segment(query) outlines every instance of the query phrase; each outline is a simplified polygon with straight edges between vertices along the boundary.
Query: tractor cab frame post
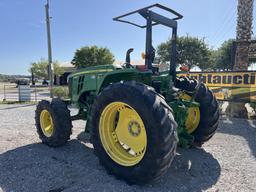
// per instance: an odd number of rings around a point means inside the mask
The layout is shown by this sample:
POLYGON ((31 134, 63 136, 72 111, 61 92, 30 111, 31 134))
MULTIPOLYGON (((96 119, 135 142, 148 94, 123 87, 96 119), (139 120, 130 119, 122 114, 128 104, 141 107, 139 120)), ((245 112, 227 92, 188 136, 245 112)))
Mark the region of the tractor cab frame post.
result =
POLYGON ((171 57, 170 60, 170 66, 169 75, 171 75, 173 79, 173 83, 175 81, 176 77, 176 70, 177 54, 177 27, 175 28, 173 28, 172 39, 172 46, 170 52, 171 52, 170 57, 171 57))
POLYGON ((145 60, 145 64, 149 70, 152 70, 152 20, 151 16, 150 11, 147 11, 145 15, 143 13, 139 13, 147 20, 146 33, 146 49, 145 51, 146 55, 145 60))
POLYGON ((155 4, 123 15, 113 18, 113 20, 121 22, 130 24, 140 28, 146 28, 146 51, 145 64, 147 67, 147 69, 152 71, 153 54, 152 37, 152 27, 159 24, 167 27, 172 28, 172 45, 170 50, 169 50, 171 58, 170 59, 170 66, 169 75, 173 77, 173 82, 176 78, 176 68, 177 52, 176 48, 177 38, 177 25, 178 27, 177 20, 184 18, 183 17, 183 16, 175 11, 159 4, 155 4), (143 17, 146 21, 146 25, 141 25, 122 19, 126 17, 137 13, 143 17), (153 8, 158 8, 171 13, 176 16, 175 18, 171 19, 156 13, 150 9, 152 9, 153 8))

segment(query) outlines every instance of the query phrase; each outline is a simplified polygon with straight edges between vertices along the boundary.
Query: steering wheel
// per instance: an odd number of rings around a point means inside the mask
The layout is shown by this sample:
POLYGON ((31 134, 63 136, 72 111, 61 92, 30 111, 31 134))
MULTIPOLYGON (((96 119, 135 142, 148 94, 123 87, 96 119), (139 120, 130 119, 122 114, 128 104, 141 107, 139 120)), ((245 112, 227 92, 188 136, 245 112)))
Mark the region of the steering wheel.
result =
POLYGON ((134 68, 136 67, 131 64, 126 62, 122 65, 124 68, 134 68))

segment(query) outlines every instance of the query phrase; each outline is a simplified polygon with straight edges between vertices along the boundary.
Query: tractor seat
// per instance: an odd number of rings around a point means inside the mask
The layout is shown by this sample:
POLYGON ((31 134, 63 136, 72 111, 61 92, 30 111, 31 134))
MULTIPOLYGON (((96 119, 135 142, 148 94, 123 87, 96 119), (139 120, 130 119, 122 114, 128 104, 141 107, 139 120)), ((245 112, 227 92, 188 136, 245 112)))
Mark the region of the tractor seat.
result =
POLYGON ((147 71, 147 66, 145 65, 136 65, 136 69, 143 72, 143 71, 147 71))

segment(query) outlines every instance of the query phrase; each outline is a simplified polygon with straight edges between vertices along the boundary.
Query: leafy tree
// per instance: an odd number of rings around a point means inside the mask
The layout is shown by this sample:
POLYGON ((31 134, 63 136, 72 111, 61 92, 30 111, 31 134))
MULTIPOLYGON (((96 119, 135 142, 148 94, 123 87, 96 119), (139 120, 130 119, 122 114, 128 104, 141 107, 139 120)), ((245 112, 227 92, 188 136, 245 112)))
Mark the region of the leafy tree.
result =
MULTIPOLYGON (((179 37, 177 40, 177 50, 178 54, 177 63, 180 64, 186 64, 189 68, 190 69, 195 66, 197 66, 204 70, 209 68, 211 64, 210 63, 210 55, 211 53, 209 49, 207 44, 205 43, 204 39, 200 39, 196 37, 191 37, 187 35, 188 36, 179 37)), ((161 60, 161 61, 166 62, 170 60, 170 56, 169 51, 171 48, 171 40, 167 40, 167 41, 159 45, 157 49, 157 53, 161 60)))
MULTIPOLYGON (((31 63, 31 67, 29 68, 29 72, 32 73, 33 71, 34 76, 46 79, 48 79, 48 61, 44 59, 41 59, 37 62, 35 62, 31 63)), ((56 75, 60 75, 64 73, 64 72, 63 68, 61 68, 58 62, 59 61, 55 61, 53 62, 54 70, 54 74, 56 75)))
MULTIPOLYGON (((211 56, 211 60, 213 64, 213 69, 218 70, 231 70, 233 69, 232 62, 233 41, 234 43, 235 39, 234 39, 230 39, 226 41, 221 45, 221 47, 216 50, 212 50, 211 56)), ((254 64, 252 63, 256 62, 256 59, 250 59, 249 61, 249 65, 254 64)), ((235 59, 234 57, 233 59, 235 59)))
POLYGON ((104 48, 95 46, 86 46, 76 50, 75 55, 71 63, 77 67, 77 68, 93 66, 100 65, 109 64, 113 64, 114 60, 114 56, 108 48, 104 48))
POLYGON ((213 64, 213 69, 218 70, 232 70, 233 66, 232 65, 232 51, 233 43, 234 39, 229 39, 223 43, 219 49, 215 50, 212 51, 212 55, 211 59, 213 64))

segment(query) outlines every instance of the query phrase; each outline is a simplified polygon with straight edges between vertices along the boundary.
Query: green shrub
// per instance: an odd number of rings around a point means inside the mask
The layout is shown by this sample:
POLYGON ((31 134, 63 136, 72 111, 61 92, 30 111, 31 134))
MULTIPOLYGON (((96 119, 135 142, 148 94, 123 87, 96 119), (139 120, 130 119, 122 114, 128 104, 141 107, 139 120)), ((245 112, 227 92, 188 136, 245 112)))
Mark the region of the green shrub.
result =
POLYGON ((53 96, 56 97, 63 99, 67 99, 69 98, 69 94, 68 87, 54 87, 53 90, 53 96))

